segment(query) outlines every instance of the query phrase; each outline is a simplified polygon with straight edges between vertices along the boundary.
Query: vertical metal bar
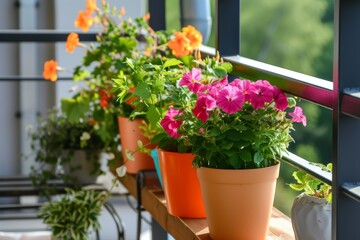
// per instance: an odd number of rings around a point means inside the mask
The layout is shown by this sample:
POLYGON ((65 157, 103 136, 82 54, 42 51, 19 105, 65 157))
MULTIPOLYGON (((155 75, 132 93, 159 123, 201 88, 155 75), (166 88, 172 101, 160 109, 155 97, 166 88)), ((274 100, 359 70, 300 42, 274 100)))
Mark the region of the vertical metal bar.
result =
POLYGON ((148 0, 148 8, 151 15, 149 22, 151 27, 156 31, 157 30, 164 30, 166 29, 166 25, 165 4, 165 0, 148 0))
MULTIPOLYGON (((20 130, 20 147, 21 153, 29 154, 31 150, 28 141, 28 134, 27 130, 30 125, 34 126, 36 123, 36 114, 38 110, 37 103, 38 92, 37 94, 38 83, 34 82, 21 82, 19 95, 20 97, 20 109, 21 113, 20 130)), ((35 43, 21 43, 19 53, 19 71, 20 76, 32 76, 36 75, 37 53, 35 43)), ((19 28, 22 29, 31 30, 36 29, 36 18, 37 14, 36 7, 36 0, 21 0, 19 8, 19 28)), ((30 159, 22 160, 21 169, 22 174, 26 175, 30 173, 31 165, 34 165, 34 161, 30 159)))
POLYGON ((163 229, 161 225, 154 219, 152 217, 151 221, 152 237, 152 239, 163 240, 167 240, 168 238, 167 232, 163 229))
POLYGON ((216 0, 216 48, 222 56, 226 56, 237 55, 240 53, 240 0, 216 0))
POLYGON ((344 88, 360 87, 360 72, 357 70, 360 65, 359 57, 360 47, 360 31, 357 30, 360 23, 360 2, 352 0, 335 0, 334 38, 334 71, 333 75, 334 91, 333 119, 333 198, 332 239, 360 239, 360 233, 357 228, 360 224, 360 204, 347 196, 340 191, 340 186, 346 182, 360 182, 360 176, 359 172, 360 166, 360 162, 357 156, 360 156, 360 140, 359 136, 360 130, 360 121, 356 119, 346 115, 341 112, 341 100, 344 88))
POLYGON ((145 179, 144 181, 144 176, 143 172, 139 171, 136 175, 136 186, 137 204, 136 208, 137 212, 137 228, 136 239, 139 240, 140 240, 141 233, 142 213, 142 201, 141 190, 144 185, 145 179))

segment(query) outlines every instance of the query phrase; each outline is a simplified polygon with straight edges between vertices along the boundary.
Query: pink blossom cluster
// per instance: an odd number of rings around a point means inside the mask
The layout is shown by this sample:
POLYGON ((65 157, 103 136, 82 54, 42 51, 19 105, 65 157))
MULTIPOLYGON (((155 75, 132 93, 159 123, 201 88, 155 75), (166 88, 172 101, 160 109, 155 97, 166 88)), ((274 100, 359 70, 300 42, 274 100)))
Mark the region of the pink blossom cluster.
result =
MULTIPOLYGON (((189 90, 197 95, 197 99, 195 107, 192 111, 196 118, 200 119, 201 121, 206 122, 214 109, 218 107, 224 112, 228 114, 233 114, 241 110, 245 102, 249 102, 254 110, 263 108, 273 102, 275 110, 284 111, 288 106, 288 98, 278 87, 271 85, 267 80, 259 80, 255 82, 251 82, 250 80, 244 80, 236 79, 229 83, 227 76, 220 80, 216 80, 209 84, 203 84, 201 81, 203 80, 201 70, 197 68, 193 68, 190 72, 184 73, 179 83, 180 86, 187 86, 189 90)), ((180 137, 181 135, 177 133, 177 129, 181 126, 182 121, 175 119, 182 112, 171 107, 169 111, 167 111, 165 118, 161 121, 161 125, 168 133, 172 137, 180 137)), ((301 108, 296 106, 293 113, 289 113, 293 122, 299 122, 306 126, 306 119, 301 108)))

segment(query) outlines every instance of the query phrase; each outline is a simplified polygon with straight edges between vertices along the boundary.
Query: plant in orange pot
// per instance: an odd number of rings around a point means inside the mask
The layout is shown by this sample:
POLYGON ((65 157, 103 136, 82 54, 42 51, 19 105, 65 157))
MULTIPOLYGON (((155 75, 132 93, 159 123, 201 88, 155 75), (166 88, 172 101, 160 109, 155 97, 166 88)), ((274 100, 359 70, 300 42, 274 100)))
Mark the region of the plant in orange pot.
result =
POLYGON ((159 31, 153 34, 157 36, 152 48, 147 53, 137 57, 127 58, 126 63, 131 70, 130 74, 120 74, 114 81, 113 91, 117 92, 118 99, 121 104, 128 103, 132 108, 129 116, 123 116, 119 117, 119 125, 121 136, 130 135, 122 143, 122 149, 124 154, 125 166, 128 173, 135 173, 139 170, 155 167, 150 156, 151 149, 157 147, 150 142, 153 136, 158 133, 161 128, 159 124, 160 119, 164 116, 165 110, 170 104, 172 100, 168 97, 169 87, 173 87, 175 82, 173 79, 177 79, 180 70, 179 66, 185 65, 184 62, 188 65, 192 64, 192 58, 191 53, 201 44, 202 38, 201 34, 192 26, 183 27, 181 32, 175 32, 173 35, 165 31, 159 31))
POLYGON ((219 57, 213 59, 197 60, 198 65, 182 75, 179 81, 179 87, 189 90, 185 97, 186 101, 176 101, 169 109, 166 115, 171 117, 163 126, 169 135, 175 137, 186 146, 190 148, 194 156, 193 164, 198 168, 197 172, 200 182, 210 233, 211 239, 244 239, 261 240, 266 239, 273 201, 276 183, 279 172, 279 159, 293 140, 290 134, 293 129, 293 122, 299 122, 306 126, 306 119, 300 107, 296 106, 295 100, 286 96, 280 89, 265 80, 252 81, 236 79, 230 82, 227 75, 231 70, 231 65, 219 65, 219 57))
MULTIPOLYGON (((136 151, 130 151, 128 155, 129 160, 135 154, 146 151, 146 147, 150 144, 154 144, 158 146, 158 152, 160 171, 160 178, 162 180, 169 213, 176 216, 191 218, 203 218, 206 216, 201 195, 199 182, 196 173, 196 169, 192 167, 192 162, 195 156, 185 149, 183 144, 178 142, 176 138, 171 138, 163 129, 160 121, 165 115, 166 109, 175 101, 179 101, 177 95, 186 97, 185 89, 178 88, 177 81, 182 75, 185 69, 190 69, 197 64, 194 58, 190 54, 195 48, 184 44, 190 42, 184 35, 191 36, 192 41, 198 42, 201 42, 201 36, 199 32, 192 27, 186 27, 182 29, 182 32, 175 33, 174 37, 167 44, 168 48, 173 50, 167 53, 168 55, 157 58, 149 59, 145 57, 136 59, 128 59, 127 63, 134 70, 130 80, 135 84, 135 91, 131 92, 130 86, 123 83, 127 79, 119 79, 115 81, 115 86, 121 89, 124 94, 119 96, 121 102, 129 99, 133 99, 134 110, 132 114, 133 117, 144 116, 148 125, 152 131, 149 137, 151 141, 147 144, 140 142, 136 151), (178 90, 184 91, 184 93, 177 93, 178 90)), ((194 55, 199 55, 198 50, 194 55)))

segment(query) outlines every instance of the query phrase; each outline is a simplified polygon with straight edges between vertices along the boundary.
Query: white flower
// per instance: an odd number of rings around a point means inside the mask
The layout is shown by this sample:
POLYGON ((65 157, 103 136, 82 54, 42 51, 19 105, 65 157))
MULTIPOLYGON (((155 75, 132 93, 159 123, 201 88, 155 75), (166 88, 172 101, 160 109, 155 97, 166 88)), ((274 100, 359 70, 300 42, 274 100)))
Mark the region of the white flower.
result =
POLYGON ((115 154, 113 153, 108 153, 109 160, 110 159, 114 159, 115 158, 115 154))
POLYGON ((81 137, 80 138, 81 141, 86 141, 90 139, 91 137, 89 133, 87 132, 83 132, 81 137))
POLYGON ((116 170, 117 175, 120 177, 121 177, 125 176, 126 172, 126 170, 127 170, 125 165, 121 165, 123 166, 118 167, 116 170))
POLYGON ((75 85, 76 86, 72 86, 69 90, 69 92, 74 92, 78 90, 79 88, 79 86, 75 85))

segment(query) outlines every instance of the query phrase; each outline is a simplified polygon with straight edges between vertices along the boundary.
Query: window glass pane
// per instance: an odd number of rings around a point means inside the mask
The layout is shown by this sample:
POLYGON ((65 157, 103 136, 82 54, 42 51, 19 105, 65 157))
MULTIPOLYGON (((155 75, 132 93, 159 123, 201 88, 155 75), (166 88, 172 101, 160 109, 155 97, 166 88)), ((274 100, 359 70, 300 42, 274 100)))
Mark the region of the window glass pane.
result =
POLYGON ((323 78, 328 80, 332 80, 333 31, 333 0, 321 0, 317 1, 307 0, 274 0, 270 1, 266 0, 242 0, 240 17, 241 21, 241 55, 250 58, 317 77, 323 78))
MULTIPOLYGON (((306 74, 332 81, 333 35, 333 22, 334 2, 330 0, 321 0, 317 1, 307 0, 298 1, 294 0, 242 0, 240 19, 241 28, 240 55, 249 58, 306 74)), ((311 162, 320 162, 326 164, 331 162, 332 136, 331 110, 324 108, 303 100, 298 100, 306 115, 308 124, 305 128, 295 124, 295 131, 293 135, 295 142, 290 145, 289 151, 311 162)), ((289 189, 288 184, 294 182, 292 174, 297 169, 283 163, 281 167, 281 172, 277 187, 275 206, 285 213, 289 215, 294 197, 300 193, 289 189)))

